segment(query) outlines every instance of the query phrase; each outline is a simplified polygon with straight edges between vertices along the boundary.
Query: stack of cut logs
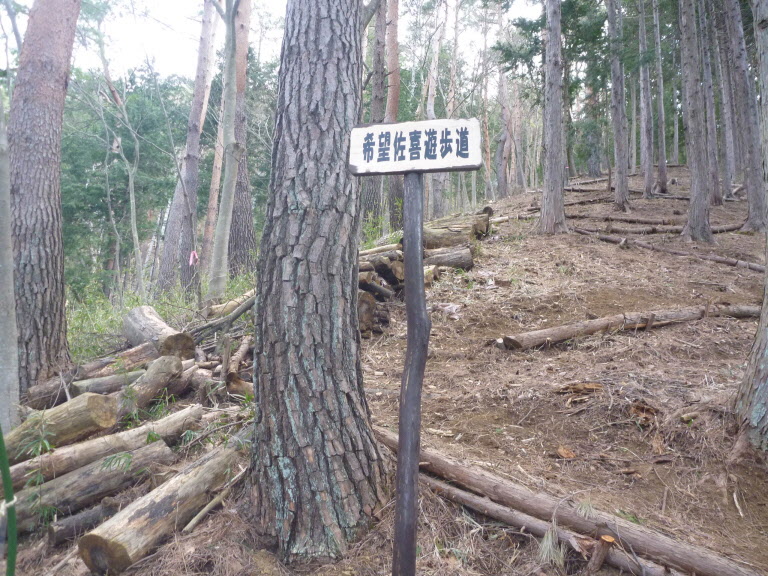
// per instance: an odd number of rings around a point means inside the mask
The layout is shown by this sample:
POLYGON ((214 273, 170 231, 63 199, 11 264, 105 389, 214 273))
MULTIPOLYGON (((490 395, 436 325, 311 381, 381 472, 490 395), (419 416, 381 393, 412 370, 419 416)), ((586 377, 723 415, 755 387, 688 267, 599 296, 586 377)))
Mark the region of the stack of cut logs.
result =
MULTIPOLYGON (((380 304, 389 301, 402 293, 405 279, 402 242, 359 252, 359 289, 358 312, 360 333, 365 339, 375 333, 381 333, 389 321, 389 310, 380 304)), ((490 230, 489 218, 493 211, 489 207, 479 214, 468 217, 453 217, 429 222, 424 229, 424 272, 425 284, 428 288, 439 277, 441 268, 454 268, 466 270, 473 268, 474 241, 486 237, 490 230)))

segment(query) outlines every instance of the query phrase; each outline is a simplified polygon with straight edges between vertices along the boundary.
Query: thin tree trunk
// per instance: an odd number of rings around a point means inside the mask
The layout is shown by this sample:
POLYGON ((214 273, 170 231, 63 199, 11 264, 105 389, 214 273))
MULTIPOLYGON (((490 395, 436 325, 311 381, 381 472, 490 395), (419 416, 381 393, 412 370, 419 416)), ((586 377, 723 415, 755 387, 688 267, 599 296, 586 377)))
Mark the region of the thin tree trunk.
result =
MULTIPOLYGON (((435 14, 436 22, 436 28, 432 36, 433 40, 427 85, 427 96, 425 110, 427 120, 436 120, 435 107, 435 102, 438 80, 439 58, 447 22, 445 18, 441 20, 438 7, 435 14)), ((432 212, 427 211, 435 220, 444 216, 445 208, 444 188, 445 184, 445 173, 440 174, 427 174, 425 179, 428 188, 431 192, 430 202, 424 205, 431 204, 432 212)))
POLYGON ((11 103, 8 131, 10 165, 12 232, 14 240, 14 266, 19 365, 19 391, 23 393, 38 381, 46 380, 55 372, 67 368, 71 362, 67 344, 65 301, 60 178, 62 118, 77 18, 80 10, 80 0, 36 0, 30 12, 11 103))
MULTIPOLYGON (((386 56, 387 0, 382 0, 376 13, 376 18, 374 26, 374 36, 372 65, 370 119, 370 123, 380 123, 384 121, 386 98, 386 56)), ((365 221, 364 230, 373 236, 378 238, 382 233, 382 205, 381 190, 384 180, 381 176, 365 177, 362 182, 363 194, 363 217, 365 221)))
POLYGON ((248 38, 251 16, 251 0, 240 0, 236 18, 236 89, 235 138, 244 149, 238 164, 234 207, 228 248, 229 260, 229 273, 232 278, 255 269, 257 242, 254 225, 253 208, 250 185, 247 155, 247 130, 246 91, 248 56, 248 38))
POLYGON ((283 558, 340 557, 348 548, 348 541, 361 534, 383 502, 383 463, 371 430, 369 410, 364 396, 357 324, 357 253, 361 220, 358 182, 347 172, 348 134, 358 119, 361 92, 360 3, 356 0, 308 0, 288 3, 280 70, 270 193, 259 257, 257 289, 254 386, 256 407, 251 489, 256 527, 265 534, 274 536, 283 558), (325 89, 307 92, 306 85, 321 86, 325 89))
POLYGON ((239 162, 243 152, 242 144, 237 141, 235 129, 236 105, 236 13, 240 0, 226 0, 225 23, 226 31, 224 81, 224 111, 222 120, 224 124, 224 173, 223 186, 217 220, 210 269, 210 279, 208 293, 205 297, 206 303, 216 301, 224 296, 228 276, 229 266, 228 249, 234 205, 239 162))
POLYGON ((608 24, 611 53, 611 80, 612 84, 611 97, 611 111, 614 134, 614 149, 616 172, 615 194, 614 203, 616 209, 625 212, 629 211, 628 169, 626 127, 626 119, 625 115, 626 103, 624 89, 624 80, 620 58, 620 50, 622 42, 622 31, 617 27, 618 13, 622 10, 620 0, 607 0, 608 24))
POLYGON ((706 0, 698 0, 698 8, 701 36, 702 61, 703 71, 703 87, 706 111, 707 147, 707 157, 709 184, 712 205, 718 206, 723 204, 723 195, 720 187, 719 162, 717 147, 717 136, 714 93, 710 52, 710 42, 713 38, 710 24, 707 20, 706 11, 706 0))
POLYGON ((221 101, 219 109, 217 135, 214 147, 214 155, 208 205, 204 227, 201 261, 201 268, 203 272, 207 274, 210 268, 210 263, 213 246, 213 241, 218 213, 218 207, 221 182, 223 159, 223 139, 224 125, 223 121, 224 101, 224 94, 222 93, 221 101))
POLYGON ((637 82, 635 78, 632 78, 631 85, 631 99, 632 117, 631 122, 630 145, 629 170, 631 174, 636 174, 637 170, 637 95, 637 82))
MULTIPOLYGON (((675 74, 672 78, 672 92, 673 114, 673 146, 671 160, 672 164, 679 164, 679 119, 677 91, 677 75, 675 74)), ((672 70, 678 70, 676 62, 676 56, 677 50, 672 50, 672 70)))
POLYGON ((658 175, 656 183, 657 193, 667 194, 667 170, 666 147, 666 128, 664 98, 664 88, 661 43, 660 30, 660 24, 658 0, 653 0, 654 35, 655 39, 656 63, 657 89, 658 121, 658 175))
POLYGON ((744 184, 749 202, 748 217, 742 229, 750 231, 761 231, 765 229, 767 216, 764 184, 763 177, 759 119, 754 85, 747 61, 747 54, 739 0, 724 0, 726 12, 725 17, 731 44, 732 59, 731 64, 734 77, 735 91, 735 108, 741 117, 738 127, 743 136, 743 148, 745 155, 745 165, 744 184))
POLYGON ((723 30, 722 13, 716 8, 714 0, 709 1, 710 20, 714 29, 713 36, 717 57, 716 68, 718 76, 720 91, 720 104, 722 127, 720 132, 723 152, 723 176, 721 184, 724 198, 732 197, 731 188, 735 178, 736 169, 734 139, 734 121, 731 74, 726 51, 727 45, 727 39, 725 44, 722 36, 723 30))
POLYGON ((710 199, 706 166, 707 162, 705 105, 701 85, 701 74, 699 40, 697 29, 695 4, 697 0, 681 0, 680 7, 681 49, 681 60, 685 90, 686 106, 686 137, 687 155, 691 178, 691 198, 689 204, 688 221, 683 232, 683 236, 695 241, 713 242, 713 238, 709 221, 709 209, 710 199))
MULTIPOLYGON (((388 79, 387 94, 387 101, 384 122, 396 122, 399 110, 401 74, 399 58, 398 26, 399 16, 399 0, 388 0, 387 15, 386 50, 388 79)), ((388 199, 390 226, 392 230, 402 229, 403 189, 403 177, 399 175, 392 175, 387 177, 388 185, 388 199)))
POLYGON ((563 123, 562 111, 563 107, 563 66, 561 44, 561 0, 546 0, 546 64, 545 87, 544 140, 545 157, 544 162, 544 185, 539 226, 540 234, 554 234, 568 232, 565 220, 563 190, 565 165, 563 123))
POLYGON ((652 198, 654 157, 653 152, 653 122, 650 75, 648 63, 648 51, 645 18, 645 0, 638 0, 639 12, 639 46, 641 63, 640 68, 640 108, 641 116, 640 120, 641 128, 641 167, 644 182, 643 189, 643 198, 652 198))

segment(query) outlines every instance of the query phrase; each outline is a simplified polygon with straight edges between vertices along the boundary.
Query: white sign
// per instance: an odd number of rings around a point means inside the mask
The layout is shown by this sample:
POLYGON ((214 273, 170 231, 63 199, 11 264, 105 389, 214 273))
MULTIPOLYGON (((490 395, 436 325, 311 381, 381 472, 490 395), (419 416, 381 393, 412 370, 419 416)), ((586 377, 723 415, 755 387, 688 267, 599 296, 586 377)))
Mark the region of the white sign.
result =
POLYGON ((411 172, 437 172, 480 169, 482 163, 480 121, 474 119, 440 120, 369 125, 355 128, 351 131, 349 162, 350 171, 355 175, 392 174, 411 172))

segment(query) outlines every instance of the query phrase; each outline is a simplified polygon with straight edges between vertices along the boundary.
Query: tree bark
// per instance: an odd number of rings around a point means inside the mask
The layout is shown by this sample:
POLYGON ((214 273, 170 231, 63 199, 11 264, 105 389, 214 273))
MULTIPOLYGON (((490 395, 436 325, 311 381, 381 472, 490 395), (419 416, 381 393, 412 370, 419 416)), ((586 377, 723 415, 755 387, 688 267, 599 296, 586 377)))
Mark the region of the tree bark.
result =
POLYGON ((217 133, 216 140, 214 146, 214 156, 212 170, 211 182, 209 190, 209 198, 204 227, 201 262, 201 269, 207 274, 210 268, 210 263, 213 247, 213 242, 218 212, 218 206, 222 173, 223 155, 223 127, 224 93, 222 92, 221 102, 219 110, 217 133))
POLYGON ((0 350, 6 351, 0 359, 0 429, 5 435, 19 423, 18 408, 20 396, 18 354, 14 352, 18 347, 13 266, 14 262, 12 239, 11 194, 9 153, 4 106, 0 103, 0 350))
MULTIPOLYGON (((673 115, 673 145, 671 158, 672 164, 679 164, 679 122, 677 80, 677 75, 673 75, 672 82, 672 93, 673 115)), ((677 50, 673 49, 672 54, 672 66, 673 70, 678 70, 675 58, 677 50)))
POLYGON ((618 15, 622 8, 620 0, 606 0, 610 41, 611 61, 611 112, 614 135, 614 151, 616 171, 616 177, 614 205, 617 210, 624 212, 629 212, 628 168, 626 122, 626 101, 624 87, 624 78, 620 55, 622 40, 622 33, 618 26, 618 15))
POLYGON ((38 381, 45 380, 58 370, 66 369, 71 363, 67 342, 66 327, 60 179, 61 145, 61 127, 75 30, 80 8, 80 0, 36 0, 30 12, 25 38, 21 51, 11 104, 8 131, 10 159, 11 205, 15 276, 16 317, 18 329, 19 385, 21 394, 38 381))
POLYGON ((270 194, 259 258, 254 363, 258 368, 254 374, 256 409, 251 486, 256 525, 263 533, 276 537, 282 557, 337 557, 347 550, 347 541, 359 534, 383 500, 383 464, 371 431, 360 366, 357 309, 357 251, 361 217, 358 184, 347 171, 348 133, 357 122, 360 99, 361 77, 359 18, 360 3, 355 0, 311 0, 289 3, 281 61, 270 194), (325 88, 307 91, 307 84, 325 88))
POLYGON ((236 61, 236 100, 235 123, 236 140, 243 146, 243 152, 238 164, 234 207, 228 247, 230 277, 235 277, 255 269, 257 242, 254 224, 253 209, 247 157, 247 126, 246 93, 248 54, 248 35, 251 17, 251 0, 240 0, 237 16, 236 61))
POLYGON ((734 79, 735 95, 734 106, 741 118, 738 127, 742 135, 745 164, 744 184, 749 202, 748 218, 744 226, 745 231, 761 231, 765 229, 768 214, 766 210, 765 187, 763 176, 759 117, 753 77, 749 67, 739 0, 724 0, 726 25, 731 44, 732 60, 730 64, 734 79))
POLYGON ((658 122, 658 175, 656 183, 657 192, 663 194, 667 193, 667 169, 666 146, 666 128, 664 98, 665 98, 661 46, 659 9, 658 0, 653 0, 654 36, 655 40, 657 88, 658 122))
MULTIPOLYGON (((765 290, 759 324, 741 384, 737 393, 735 407, 741 426, 741 434, 745 435, 754 446, 762 450, 768 450, 768 410, 766 410, 766 399, 768 395, 768 333, 768 290, 765 290)), ((768 94, 768 0, 752 0, 752 5, 755 39, 758 61, 757 75, 759 79, 761 94, 768 94)), ((762 120, 761 133, 763 164, 765 171, 768 161, 768 102, 762 98, 761 103, 762 120)), ((763 283, 768 287, 768 272, 763 283)), ((768 256, 768 237, 766 243, 766 253, 768 256)))
POLYGON ((713 236, 710 228, 709 217, 710 198, 707 174, 706 129, 704 100, 701 87, 699 36, 697 29, 695 4, 697 0, 680 0, 681 54, 686 104, 684 112, 686 116, 686 138, 687 156, 691 177, 691 196, 689 204, 688 222, 683 233, 685 237, 695 241, 713 242, 713 236))
POLYGON ((167 222, 157 287, 159 291, 167 291, 175 285, 177 270, 180 276, 182 291, 187 294, 196 294, 199 287, 198 263, 191 257, 192 252, 197 252, 197 196, 199 184, 200 138, 206 114, 212 79, 215 31, 218 20, 213 3, 219 0, 205 0, 202 19, 202 26, 199 44, 196 73, 187 127, 186 146, 180 177, 175 190, 167 222))
POLYGON ((182 361, 176 356, 162 356, 151 364, 144 375, 115 394, 118 406, 117 415, 118 420, 147 406, 169 383, 183 374, 182 361))
POLYGON ((630 136, 629 172, 633 175, 637 173, 637 95, 637 80, 632 77, 631 84, 631 104, 632 114, 630 136))
POLYGON ((640 96, 641 170, 643 174, 643 198, 652 198, 654 156, 653 151, 653 122, 650 75, 648 63, 648 51, 645 18, 645 0, 638 0, 639 14, 639 33, 640 75, 640 96))
POLYGON ((555 234, 567 232, 567 227, 565 222, 563 190, 564 178, 564 142, 562 108, 563 98, 563 67, 561 43, 561 0, 546 0, 546 64, 545 87, 544 142, 545 155, 544 164, 544 184, 539 225, 539 232, 545 234, 555 234))
POLYGON ((731 189, 736 173, 735 148, 734 140, 735 136, 733 102, 733 93, 731 71, 727 49, 729 44, 728 39, 723 37, 724 31, 724 25, 722 12, 715 4, 714 0, 710 0, 709 4, 710 20, 714 28, 713 39, 717 56, 716 67, 718 74, 720 94, 720 104, 722 127, 720 132, 723 152, 723 175, 721 183, 723 198, 732 197, 731 189))
POLYGON ((59 519, 49 525, 47 531, 49 545, 54 547, 69 541, 74 540, 82 534, 100 524, 106 519, 118 512, 119 508, 117 501, 113 498, 105 497, 101 503, 91 508, 70 516, 59 519))

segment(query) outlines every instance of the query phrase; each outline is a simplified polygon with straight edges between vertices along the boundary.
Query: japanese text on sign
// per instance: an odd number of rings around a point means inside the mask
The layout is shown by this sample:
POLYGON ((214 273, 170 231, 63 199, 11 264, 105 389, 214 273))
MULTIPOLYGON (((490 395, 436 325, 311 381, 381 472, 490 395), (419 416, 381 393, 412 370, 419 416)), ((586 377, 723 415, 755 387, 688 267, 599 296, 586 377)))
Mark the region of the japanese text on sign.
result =
POLYGON ((482 164, 479 121, 475 119, 461 120, 441 120, 371 125, 352 129, 350 145, 350 169, 355 175, 462 170, 478 169, 482 164))

